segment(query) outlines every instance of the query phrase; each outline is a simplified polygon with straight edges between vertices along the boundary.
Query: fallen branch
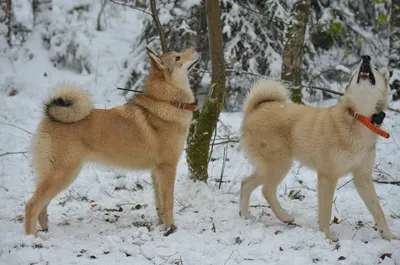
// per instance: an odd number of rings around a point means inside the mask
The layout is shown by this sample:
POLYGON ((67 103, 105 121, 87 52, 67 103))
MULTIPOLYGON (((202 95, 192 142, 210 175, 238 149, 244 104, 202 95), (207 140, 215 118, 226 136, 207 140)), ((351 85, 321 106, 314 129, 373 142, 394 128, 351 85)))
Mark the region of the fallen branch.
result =
POLYGON ((400 186, 400 181, 387 181, 373 180, 373 182, 380 184, 382 184, 395 185, 400 186))
POLYGON ((28 131, 27 130, 12 124, 6 123, 4 123, 0 122, 0 125, 4 125, 16 128, 21 130, 31 135, 33 135, 33 133, 28 131))
POLYGON ((341 189, 342 188, 352 181, 353 179, 352 177, 351 179, 336 189, 337 190, 341 189))
POLYGON ((0 154, 0 157, 9 155, 22 154, 28 153, 30 151, 20 151, 16 152, 7 152, 0 154))

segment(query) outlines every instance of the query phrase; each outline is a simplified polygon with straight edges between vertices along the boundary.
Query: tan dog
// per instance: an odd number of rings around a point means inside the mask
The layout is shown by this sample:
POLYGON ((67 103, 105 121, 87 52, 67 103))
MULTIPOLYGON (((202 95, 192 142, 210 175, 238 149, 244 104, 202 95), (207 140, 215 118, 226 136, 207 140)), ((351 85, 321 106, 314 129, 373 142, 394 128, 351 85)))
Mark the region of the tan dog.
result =
POLYGON ((90 97, 79 89, 69 85, 62 85, 44 105, 45 114, 32 141, 33 166, 37 176, 37 187, 25 210, 25 233, 37 235, 36 224, 38 220, 42 228, 48 229, 47 206, 55 196, 70 185, 75 179, 85 161, 100 162, 127 169, 151 169, 156 205, 160 222, 164 224, 168 234, 176 229, 173 214, 173 198, 176 167, 184 148, 184 144, 192 117, 192 112, 199 106, 191 104, 195 99, 189 86, 188 72, 200 59, 200 54, 193 48, 180 53, 170 52, 158 57, 153 50, 148 49, 151 63, 150 72, 143 93, 135 97, 127 104, 109 110, 93 109, 90 97))
MULTIPOLYGON (((240 196, 240 214, 245 218, 249 217, 249 211, 248 206, 250 195, 256 187, 263 185, 262 192, 272 210, 279 220, 286 223, 291 223, 295 220, 280 206, 276 196, 277 187, 290 169, 293 159, 317 171, 318 175, 319 228, 329 239, 338 240, 331 232, 329 223, 331 217, 333 196, 338 179, 348 173, 352 173, 354 177, 354 183, 360 196, 373 216, 382 237, 387 240, 398 239, 389 229, 383 212, 378 200, 372 180, 372 173, 375 160, 375 148, 378 136, 351 114, 357 113, 368 117, 385 109, 387 104, 388 82, 389 75, 387 68, 376 69, 369 56, 364 56, 358 67, 352 74, 345 94, 336 106, 329 108, 319 108, 294 104, 287 102, 286 91, 283 85, 278 82, 262 80, 253 87, 244 104, 244 116, 241 128, 241 144, 250 161, 254 167, 254 173, 242 181, 240 196)), ((374 129, 380 129, 374 125, 374 129)))

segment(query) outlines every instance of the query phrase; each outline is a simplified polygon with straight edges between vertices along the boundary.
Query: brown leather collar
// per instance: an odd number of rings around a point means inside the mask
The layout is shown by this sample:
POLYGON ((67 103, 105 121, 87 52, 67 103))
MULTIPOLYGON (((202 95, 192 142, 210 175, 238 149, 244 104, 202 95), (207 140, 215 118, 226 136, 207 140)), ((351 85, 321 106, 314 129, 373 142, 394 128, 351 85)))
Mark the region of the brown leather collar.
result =
POLYGON ((177 108, 186 110, 191 111, 197 111, 199 109, 199 105, 197 104, 193 104, 185 103, 178 101, 172 101, 171 104, 177 108))
POLYGON ((196 111, 198 110, 200 106, 198 104, 192 103, 186 103, 179 101, 165 101, 146 95, 142 94, 137 96, 142 96, 158 101, 168 103, 177 108, 190 111, 196 111))

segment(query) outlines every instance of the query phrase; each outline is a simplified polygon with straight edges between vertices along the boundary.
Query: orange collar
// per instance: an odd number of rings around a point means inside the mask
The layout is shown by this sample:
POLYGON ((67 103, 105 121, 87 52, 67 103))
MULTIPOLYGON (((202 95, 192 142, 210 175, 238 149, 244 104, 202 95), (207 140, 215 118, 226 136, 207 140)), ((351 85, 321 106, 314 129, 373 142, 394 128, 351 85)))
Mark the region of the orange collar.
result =
POLYGON ((171 104, 176 107, 182 109, 190 111, 197 111, 199 109, 199 105, 197 104, 193 104, 185 103, 178 101, 172 101, 171 104))
POLYGON ((349 111, 350 115, 357 119, 360 122, 373 132, 377 134, 382 137, 386 138, 386 139, 390 137, 390 135, 389 133, 374 125, 371 121, 372 121, 372 117, 367 117, 357 113, 350 109, 349 111))

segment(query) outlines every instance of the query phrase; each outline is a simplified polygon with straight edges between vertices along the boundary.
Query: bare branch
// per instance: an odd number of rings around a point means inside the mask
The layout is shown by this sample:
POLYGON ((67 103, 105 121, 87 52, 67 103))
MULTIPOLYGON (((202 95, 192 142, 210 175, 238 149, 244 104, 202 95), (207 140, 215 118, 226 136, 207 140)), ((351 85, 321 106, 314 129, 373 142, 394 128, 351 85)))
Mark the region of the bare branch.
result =
POLYGON ((220 145, 230 143, 238 143, 241 141, 238 139, 228 139, 228 140, 215 143, 213 143, 214 147, 216 145, 220 145))
POLYGON ((291 25, 287 23, 281 19, 272 16, 270 17, 265 14, 264 14, 261 12, 253 9, 241 3, 239 2, 241 1, 235 1, 236 3, 237 4, 242 7, 249 11, 263 16, 266 17, 271 20, 275 20, 282 23, 286 25, 291 25))
POLYGON ((157 11, 156 4, 155 0, 150 0, 151 10, 153 19, 159 34, 161 44, 163 53, 169 52, 168 51, 165 35, 163 28, 159 20, 157 11))
POLYGON ((108 0, 115 4, 128 7, 133 9, 144 13, 148 15, 153 16, 151 13, 139 8, 135 7, 135 6, 124 3, 113 1, 115 0, 108 0))
MULTIPOLYGON (((302 84, 302 87, 307 88, 315 89, 330 93, 335 94, 341 96, 345 95, 344 94, 344 93, 339 92, 325 88, 313 86, 303 86, 302 84)), ((396 109, 389 107, 387 109, 394 112, 400 113, 400 110, 398 109, 396 109)))

